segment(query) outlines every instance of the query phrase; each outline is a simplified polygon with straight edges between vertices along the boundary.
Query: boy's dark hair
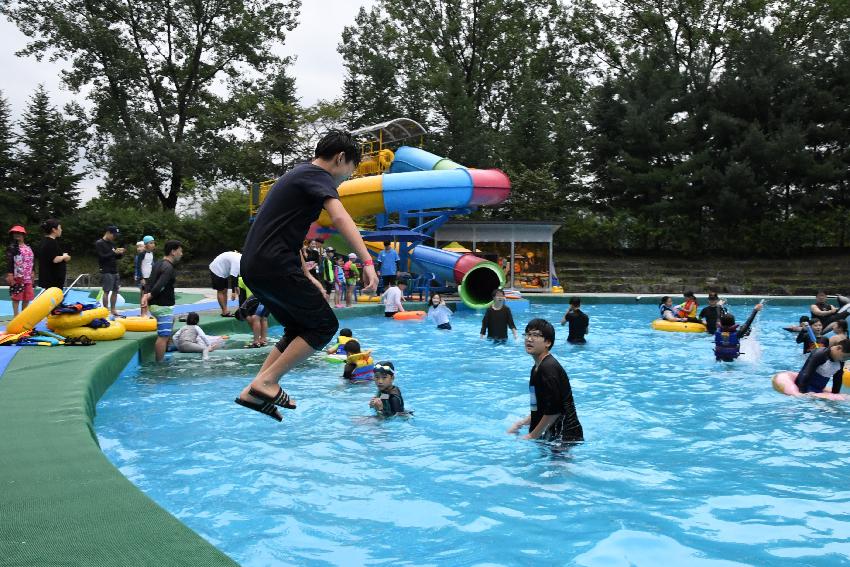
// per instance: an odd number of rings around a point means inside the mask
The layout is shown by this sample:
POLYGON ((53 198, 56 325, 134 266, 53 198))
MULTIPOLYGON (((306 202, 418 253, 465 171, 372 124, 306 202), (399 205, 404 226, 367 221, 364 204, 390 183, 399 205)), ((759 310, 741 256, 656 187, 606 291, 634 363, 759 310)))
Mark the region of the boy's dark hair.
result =
POLYGON ((383 244, 384 247, 390 246, 391 242, 389 241, 384 241, 383 244))
POLYGON ((735 319, 734 315, 730 313, 723 314, 720 319, 721 326, 726 327, 731 326, 735 324, 735 319))
POLYGON ((199 323, 200 317, 199 319, 199 314, 196 312, 189 312, 186 319, 186 324, 189 325, 196 325, 199 323))
POLYGON ((683 295, 684 297, 690 299, 696 299, 694 293, 691 291, 687 291, 683 293, 683 295))
POLYGON ((350 133, 339 130, 330 130, 318 142, 315 149, 315 158, 331 159, 342 151, 347 162, 353 162, 356 167, 360 161, 360 153, 356 143, 350 133))
POLYGON ((662 296, 660 300, 660 304, 662 304, 666 303, 667 300, 671 298, 668 296, 662 296))
POLYGON ((339 336, 343 337, 351 337, 354 335, 353 334, 350 328, 341 328, 339 332, 339 336))
POLYGON ((848 330, 848 324, 846 320, 842 319, 841 320, 837 320, 834 322, 834 326, 836 329, 840 329, 842 332, 846 334, 848 330))
POLYGON ((353 354, 357 354, 361 353, 361 348, 360 343, 356 340, 348 340, 343 346, 343 350, 350 355, 353 354))
POLYGON ((61 223, 58 219, 50 218, 41 223, 41 228, 45 234, 50 234, 54 228, 58 228, 61 223))
POLYGON ((163 252, 165 256, 169 255, 175 250, 182 247, 182 243, 177 240, 169 240, 165 242, 163 252))
POLYGON ((713 301, 719 300, 719 297, 717 293, 715 292, 709 292, 707 297, 709 301, 715 300, 713 301))
POLYGON ((850 339, 844 339, 835 344, 834 346, 838 346, 841 347, 842 351, 845 353, 850 353, 850 339))
POLYGON ((806 315, 802 315, 799 319, 799 323, 810 322, 810 317, 806 315))
POLYGON ((823 326, 823 321, 820 319, 816 318, 812 320, 811 319, 810 324, 812 326, 816 324, 823 326))
POLYGON ((496 298, 498 295, 505 296, 505 295, 504 291, 500 288, 497 288, 493 290, 492 294, 492 298, 496 298))
POLYGON ((569 300, 569 304, 573 307, 580 307, 581 305, 581 299, 578 297, 573 297, 569 300))
POLYGON ((827 292, 825 290, 821 289, 816 292, 816 295, 821 295, 819 294, 827 295, 827 292))
POLYGON ((544 341, 549 341, 550 345, 547 347, 550 351, 554 344, 556 335, 554 327, 547 320, 540 318, 535 318, 528 322, 525 329, 525 333, 535 330, 540 332, 543 336, 544 341))

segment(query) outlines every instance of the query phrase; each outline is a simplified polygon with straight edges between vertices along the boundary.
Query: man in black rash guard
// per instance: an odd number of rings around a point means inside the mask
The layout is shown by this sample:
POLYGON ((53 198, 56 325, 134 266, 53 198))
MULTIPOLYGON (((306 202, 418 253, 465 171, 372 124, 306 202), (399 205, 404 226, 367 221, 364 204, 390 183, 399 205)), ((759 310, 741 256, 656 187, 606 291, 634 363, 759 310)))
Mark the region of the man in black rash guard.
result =
POLYGON ((717 293, 713 292, 709 292, 708 297, 708 305, 702 309, 698 316, 699 320, 706 326, 706 332, 713 335, 716 331, 721 317, 727 313, 725 307, 721 304, 717 293))
POLYGON ((181 260, 183 252, 181 241, 169 240, 164 245, 164 258, 153 265, 149 280, 148 291, 141 297, 141 308, 147 308, 157 321, 157 337, 154 347, 157 362, 163 360, 173 332, 173 324, 174 320, 173 307, 175 303, 175 288, 176 278, 175 265, 181 260))
POLYGON ((823 291, 819 291, 816 295, 816 302, 810 306, 810 310, 812 319, 818 319, 823 323, 825 333, 832 331, 831 323, 840 319, 846 319, 850 313, 850 299, 841 295, 835 296, 841 308, 837 308, 828 303, 828 295, 823 291))
POLYGON ((585 334, 587 334, 589 325, 589 317, 581 309, 581 300, 577 297, 570 298, 570 307, 561 322, 562 326, 567 323, 569 324, 567 342, 571 344, 586 344, 585 334))
POLYGON ((530 415, 514 424, 507 432, 514 435, 522 426, 529 425, 529 431, 525 439, 541 439, 566 443, 583 442, 583 430, 577 416, 568 376, 558 361, 549 353, 555 340, 555 328, 547 321, 542 319, 533 319, 527 325, 525 331, 525 350, 534 358, 535 364, 531 371, 529 383, 530 401, 530 415))
POLYGON ((240 393, 234 402, 281 422, 282 418, 276 407, 295 409, 294 402, 279 385, 282 376, 329 342, 336 334, 338 321, 328 302, 324 287, 307 268, 300 252, 310 226, 324 209, 333 224, 363 262, 364 292, 376 290, 377 278, 371 257, 354 222, 339 200, 337 186, 354 172, 360 156, 358 147, 349 133, 332 130, 317 143, 313 162, 297 166, 278 179, 270 190, 247 235, 240 266, 243 281, 284 327, 284 336, 268 356, 256 377, 240 393))
POLYGON ((500 289, 495 289, 492 294, 493 300, 493 305, 487 309, 483 318, 480 334, 480 338, 484 338, 486 333, 487 337, 497 343, 506 343, 508 336, 508 327, 512 332, 515 340, 518 339, 517 329, 514 322, 511 309, 505 305, 505 293, 500 289))
POLYGON ((844 364, 850 357, 850 340, 845 339, 830 347, 817 349, 811 354, 798 374, 795 381, 800 393, 821 393, 831 379, 833 381, 831 391, 834 395, 840 393, 842 384, 844 364))

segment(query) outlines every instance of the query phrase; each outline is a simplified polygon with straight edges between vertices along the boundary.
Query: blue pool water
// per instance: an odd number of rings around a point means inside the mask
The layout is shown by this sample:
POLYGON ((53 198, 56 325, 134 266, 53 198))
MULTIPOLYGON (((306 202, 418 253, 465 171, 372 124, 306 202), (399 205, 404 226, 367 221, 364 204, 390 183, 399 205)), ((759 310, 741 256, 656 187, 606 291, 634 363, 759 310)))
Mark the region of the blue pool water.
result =
MULTIPOLYGON (((850 490, 846 473, 850 468, 850 404, 781 396, 770 389, 770 374, 802 365, 798 346, 781 325, 796 321, 801 308, 767 306, 744 345, 745 357, 733 364, 714 363, 708 336, 650 331, 655 306, 590 304, 591 333, 586 347, 567 346, 561 326, 554 352, 568 371, 587 441, 563 456, 545 446, 506 435, 505 430, 528 410, 527 381, 531 360, 519 342, 497 348, 477 338, 481 318, 474 314, 456 314, 453 332, 439 332, 427 324, 371 318, 343 320, 378 358, 392 358, 400 372, 396 381, 414 418, 377 421, 366 406, 374 388, 341 384, 338 367, 316 360, 301 367, 283 383, 300 405, 298 411, 285 411, 283 424, 236 406, 232 400, 263 362, 258 355, 147 366, 124 374, 99 403, 96 430, 104 451, 116 466, 153 499, 242 565, 581 565, 585 566, 668 565, 850 565, 850 490)), ((559 322, 563 307, 536 305, 517 315, 519 325, 538 315, 559 322)), ((741 321, 750 307, 736 307, 741 321)))

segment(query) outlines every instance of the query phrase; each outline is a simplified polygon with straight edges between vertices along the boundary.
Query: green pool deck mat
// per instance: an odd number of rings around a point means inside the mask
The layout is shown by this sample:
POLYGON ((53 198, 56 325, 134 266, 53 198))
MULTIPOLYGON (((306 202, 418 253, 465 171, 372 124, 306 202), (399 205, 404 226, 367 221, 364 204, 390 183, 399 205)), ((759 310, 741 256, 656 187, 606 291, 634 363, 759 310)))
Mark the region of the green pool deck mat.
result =
POLYGON ((150 357, 154 338, 148 333, 128 333, 124 340, 99 343, 91 347, 32 347, 16 355, 0 381, 0 565, 44 567, 54 565, 114 566, 235 565, 233 561, 143 494, 109 462, 99 448, 93 427, 96 402, 138 352, 150 357))
MULTIPOLYGON (((115 566, 231 566, 237 564, 142 493, 111 464, 99 448, 93 425, 96 403, 134 357, 151 360, 155 333, 127 333, 122 341, 102 341, 91 347, 25 347, 11 362, 0 379, 0 565, 44 567, 56 565, 115 566)), ((211 334, 246 332, 246 325, 233 319, 201 313, 201 326, 211 334)), ((383 305, 369 304, 335 312, 342 317, 377 316, 383 312, 383 305)))

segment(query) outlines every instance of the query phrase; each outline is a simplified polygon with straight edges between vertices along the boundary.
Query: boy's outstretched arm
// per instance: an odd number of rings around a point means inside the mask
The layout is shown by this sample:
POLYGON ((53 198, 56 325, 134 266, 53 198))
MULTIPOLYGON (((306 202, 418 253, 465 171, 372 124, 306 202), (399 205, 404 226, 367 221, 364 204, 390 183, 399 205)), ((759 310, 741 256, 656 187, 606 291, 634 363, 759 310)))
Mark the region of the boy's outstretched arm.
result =
MULTIPOLYGON (((324 201, 324 208, 328 213, 334 225, 340 233, 352 247, 354 251, 364 262, 372 259, 353 220, 338 199, 330 198, 324 201)), ((377 287, 377 276, 373 265, 364 265, 363 275, 365 284, 362 291, 366 293, 375 291, 377 287)))

